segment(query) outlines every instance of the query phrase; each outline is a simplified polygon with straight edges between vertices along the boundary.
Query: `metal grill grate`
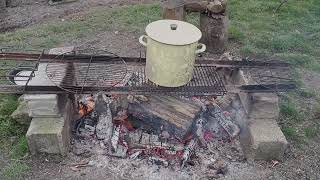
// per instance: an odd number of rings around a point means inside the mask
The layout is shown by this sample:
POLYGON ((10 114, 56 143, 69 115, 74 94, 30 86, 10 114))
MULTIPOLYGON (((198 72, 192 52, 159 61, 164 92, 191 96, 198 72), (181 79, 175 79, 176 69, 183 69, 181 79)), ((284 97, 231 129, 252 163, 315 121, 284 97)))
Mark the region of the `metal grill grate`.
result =
POLYGON ((193 77, 191 81, 187 84, 185 86, 172 88, 173 87, 163 87, 159 86, 152 82, 148 80, 145 75, 145 70, 144 66, 128 66, 128 72, 126 76, 123 81, 116 86, 120 89, 128 90, 132 90, 136 92, 143 93, 173 93, 179 95, 213 95, 220 96, 224 95, 227 91, 222 80, 219 75, 215 70, 215 67, 211 66, 206 66, 196 65, 194 71, 193 77))
POLYGON ((195 66, 194 75, 191 81, 185 86, 174 88, 161 87, 147 80, 145 73, 145 69, 143 65, 106 64, 100 63, 89 64, 87 63, 69 63, 65 64, 55 63, 51 63, 47 65, 47 75, 52 82, 62 89, 74 93, 83 93, 84 89, 86 92, 91 89, 94 90, 98 89, 102 91, 114 91, 144 94, 155 93, 173 93, 179 95, 215 95, 219 96, 223 95, 227 92, 221 78, 219 76, 214 67, 210 66, 195 66))
POLYGON ((205 60, 197 60, 196 63, 192 80, 187 85, 176 88, 171 88, 161 87, 147 80, 144 72, 145 58, 127 57, 120 57, 104 50, 88 50, 59 55, 54 54, 36 53, 33 51, 30 53, 8 52, 4 49, 0 49, 0 58, 1 62, 0 75, 0 93, 92 93, 98 91, 104 91, 112 93, 135 94, 148 94, 157 93, 183 95, 214 95, 219 96, 224 95, 227 91, 232 92, 244 91, 249 92, 281 92, 295 89, 295 83, 290 72, 290 65, 283 62, 240 61, 216 61, 211 59, 205 60), (249 85, 225 86, 216 69, 222 68, 237 69, 243 69, 247 77, 250 77, 249 85))

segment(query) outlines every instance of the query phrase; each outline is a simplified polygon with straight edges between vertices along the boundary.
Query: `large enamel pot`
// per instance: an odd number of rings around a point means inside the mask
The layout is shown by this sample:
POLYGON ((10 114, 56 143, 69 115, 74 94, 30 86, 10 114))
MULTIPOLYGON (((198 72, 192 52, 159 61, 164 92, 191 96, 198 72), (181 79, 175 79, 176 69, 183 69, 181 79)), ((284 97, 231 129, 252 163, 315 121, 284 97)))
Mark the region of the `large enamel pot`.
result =
POLYGON ((205 45, 198 42, 202 35, 200 30, 195 26, 186 22, 175 20, 161 20, 150 23, 146 28, 146 35, 144 35, 139 38, 139 42, 147 48, 146 53, 146 67, 145 71, 147 79, 160 86, 169 87, 178 87, 187 84, 192 78, 196 54, 205 51, 206 47, 205 45))

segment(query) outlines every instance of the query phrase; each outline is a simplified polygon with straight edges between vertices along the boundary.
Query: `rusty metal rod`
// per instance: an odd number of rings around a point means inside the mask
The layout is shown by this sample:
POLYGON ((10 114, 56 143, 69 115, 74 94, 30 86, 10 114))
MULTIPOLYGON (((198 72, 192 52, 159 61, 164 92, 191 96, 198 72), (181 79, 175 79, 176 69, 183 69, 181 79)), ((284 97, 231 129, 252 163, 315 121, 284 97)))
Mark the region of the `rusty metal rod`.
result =
MULTIPOLYGON (((95 92, 103 91, 112 94, 143 94, 164 93, 162 94, 174 93, 176 94, 178 89, 172 88, 155 88, 154 91, 145 91, 144 87, 83 87, 82 94, 89 94, 95 92)), ((296 85, 292 83, 290 84, 271 84, 249 85, 238 85, 226 86, 226 90, 230 93, 247 92, 263 93, 284 92, 291 91, 296 89, 296 85)), ((70 92, 63 90, 56 86, 27 86, 27 87, 19 85, 0 85, 0 93, 5 94, 70 94, 70 92)), ((207 92, 202 92, 197 94, 197 92, 193 93, 188 92, 193 95, 193 94, 197 95, 216 95, 222 92, 216 92, 212 90, 207 92)), ((210 89, 207 87, 199 87, 205 89, 204 91, 210 89)), ((80 91, 82 87, 78 87, 80 91)), ((181 92, 182 96, 185 92, 181 92)))
MULTIPOLYGON (((128 63, 139 63, 143 64, 146 62, 146 58, 134 57, 118 57, 111 55, 99 55, 95 56, 87 55, 63 55, 49 54, 42 54, 40 62, 45 63, 71 63, 69 62, 78 63, 89 63, 92 57, 92 63, 122 63, 121 59, 128 63)), ((270 62, 262 61, 227 61, 211 59, 205 59, 203 60, 197 59, 195 64, 208 65, 218 67, 225 67, 242 68, 249 67, 247 68, 254 67, 275 67, 273 68, 282 67, 288 67, 292 66, 288 63, 279 61, 268 61, 270 62)), ((0 53, 0 60, 26 61, 36 62, 41 54, 16 53, 0 53)))

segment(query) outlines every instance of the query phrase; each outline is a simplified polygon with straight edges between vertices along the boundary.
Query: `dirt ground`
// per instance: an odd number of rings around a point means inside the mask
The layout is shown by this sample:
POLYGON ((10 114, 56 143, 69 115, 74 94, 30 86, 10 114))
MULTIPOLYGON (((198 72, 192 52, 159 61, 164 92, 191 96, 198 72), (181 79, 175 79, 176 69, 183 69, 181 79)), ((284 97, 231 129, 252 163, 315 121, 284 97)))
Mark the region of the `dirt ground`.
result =
POLYGON ((89 0, 77 0, 77 2, 60 4, 52 6, 48 5, 48 0, 12 0, 12 5, 7 10, 5 18, 1 19, 0 24, 0 31, 11 31, 17 28, 19 28, 45 22, 51 19, 63 18, 69 15, 80 13, 84 13, 90 9, 97 8, 101 6, 107 6, 111 8, 118 6, 136 4, 155 2, 154 0, 89 0))
MULTIPOLYGON (((88 157, 85 155, 77 156, 70 152, 67 157, 63 157, 46 155, 33 156, 26 161, 31 170, 23 179, 195 179, 191 172, 185 171, 181 173, 168 168, 159 168, 156 166, 148 166, 150 173, 145 176, 139 172, 140 167, 146 166, 145 162, 127 162, 132 164, 129 169, 126 160, 112 158, 107 160, 104 155, 95 155, 88 157), (70 168, 72 164, 81 162, 83 158, 95 164, 95 166, 83 168, 79 171, 75 171, 70 168), (129 174, 119 174, 117 170, 121 168, 128 168, 129 174), (159 170, 167 174, 166 178, 157 176, 159 170), (97 164, 105 161, 105 164, 97 165, 97 164), (180 173, 179 178, 174 176, 180 173), (136 173, 136 175, 128 175, 131 173, 136 173)), ((320 179, 320 159, 319 155, 320 149, 320 140, 318 139, 299 147, 292 142, 288 151, 286 152, 284 160, 274 167, 272 162, 258 161, 238 161, 234 162, 230 161, 228 174, 220 179, 320 179)), ((17 3, 15 7, 8 8, 7 16, 0 24, 0 31, 12 30, 26 26, 42 23, 59 18, 67 18, 71 16, 75 16, 79 13, 86 13, 87 10, 104 6, 112 7, 133 4, 156 2, 152 0, 78 0, 78 2, 54 6, 49 6, 46 0, 22 0, 17 3)), ((79 48, 97 47, 107 49, 119 55, 134 56, 139 56, 143 49, 137 41, 139 34, 123 32, 115 32, 108 31, 97 35, 90 39, 84 39, 76 40, 60 45, 63 46, 73 45, 79 48)), ((320 89, 319 75, 307 74, 305 79, 309 79, 307 85, 320 89)), ((0 155, 0 161, 6 162, 6 159, 0 155)))

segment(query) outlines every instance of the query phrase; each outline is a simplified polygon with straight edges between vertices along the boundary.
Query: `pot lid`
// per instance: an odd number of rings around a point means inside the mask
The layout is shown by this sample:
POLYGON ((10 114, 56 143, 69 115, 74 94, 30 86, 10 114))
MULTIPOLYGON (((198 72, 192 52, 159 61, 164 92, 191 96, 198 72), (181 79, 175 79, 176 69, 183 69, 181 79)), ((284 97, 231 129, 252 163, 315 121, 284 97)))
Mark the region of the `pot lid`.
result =
POLYGON ((200 40, 200 39, 202 35, 200 30, 195 26, 189 23, 183 21, 173 20, 158 20, 147 25, 146 30, 147 35, 151 38, 159 42, 172 45, 182 45, 191 44, 200 40))

